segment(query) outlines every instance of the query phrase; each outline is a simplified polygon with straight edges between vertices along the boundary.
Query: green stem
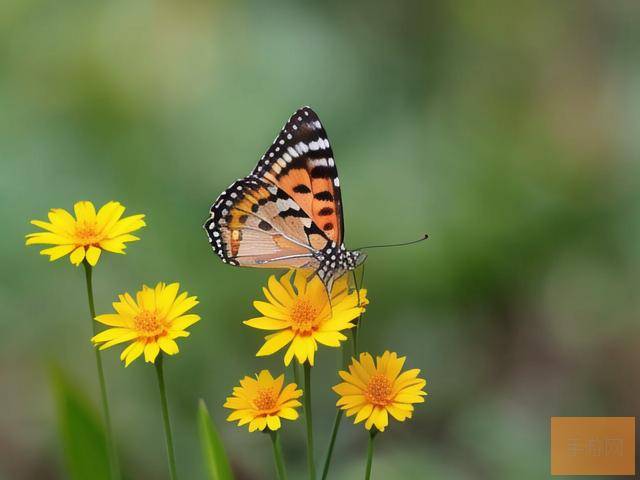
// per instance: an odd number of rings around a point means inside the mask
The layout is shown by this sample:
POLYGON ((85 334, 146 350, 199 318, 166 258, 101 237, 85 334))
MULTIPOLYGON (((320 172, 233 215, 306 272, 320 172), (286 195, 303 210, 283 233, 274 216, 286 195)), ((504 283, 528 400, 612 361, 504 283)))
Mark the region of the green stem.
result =
MULTIPOLYGON (((331 463, 334 448, 337 435, 344 412, 338 408, 335 418, 325 460, 322 475, 322 480, 326 480, 331 463)), ((358 355, 357 342, 358 332, 362 319, 362 314, 360 314, 357 324, 352 330, 352 353, 354 357, 358 355)), ((342 368, 346 368, 349 363, 349 356, 347 350, 346 343, 342 349, 342 368)), ((359 287, 356 276, 354 271, 352 271, 353 278, 359 306, 361 300, 360 298, 359 287)), ((364 265, 362 271, 363 273, 360 284, 362 285, 364 280, 364 265)))
MULTIPOLYGON (((358 350, 357 346, 358 340, 358 335, 360 331, 361 327, 362 317, 362 312, 358 318, 356 325, 352 330, 352 345, 353 355, 355 358, 358 354, 358 350)), ((356 276, 355 271, 351 271, 352 275, 355 289, 357 297, 358 306, 360 306, 361 299, 360 298, 359 287, 356 276)), ((363 269, 362 282, 364 279, 364 265, 363 269)))
POLYGON ((312 415, 311 408, 311 368, 308 361, 304 363, 304 391, 303 395, 304 405, 304 409, 306 421, 307 447, 307 460, 310 480, 315 480, 316 476, 314 456, 313 437, 312 415))
POLYGON ((357 357, 357 350, 358 352, 357 346, 358 326, 357 324, 352 330, 351 334, 352 352, 353 357, 357 357))
POLYGON ((168 409, 166 391, 163 370, 163 356, 161 352, 158 356, 155 362, 158 384, 160 396, 164 428, 167 454, 171 480, 177 480, 176 464, 170 423, 168 409))
POLYGON ((365 476, 365 480, 369 480, 370 478, 372 466, 374 439, 378 431, 373 428, 371 429, 369 436, 367 452, 367 460, 365 476))
POLYGON ((300 388, 301 384, 300 382, 298 365, 296 360, 294 359, 292 363, 292 367, 293 371, 294 381, 298 388, 300 388))
POLYGON ((286 480, 287 478, 283 457, 281 445, 279 437, 279 431, 270 431, 270 434, 272 441, 274 457, 277 472, 279 480, 286 480))
MULTIPOLYGON (((96 347, 94 348, 101 395, 101 400, 105 424, 107 449, 109 459, 111 478, 117 480, 121 479, 113 434, 105 380, 100 350, 96 347)), ((86 287, 92 326, 94 337, 97 333, 97 324, 95 320, 96 315, 95 310, 92 280, 92 266, 85 260, 83 264, 85 271, 86 287)))
POLYGON ((325 460, 322 475, 322 480, 325 480, 327 477, 331 462, 333 452, 337 435, 343 414, 342 410, 338 408, 335 418, 325 460))

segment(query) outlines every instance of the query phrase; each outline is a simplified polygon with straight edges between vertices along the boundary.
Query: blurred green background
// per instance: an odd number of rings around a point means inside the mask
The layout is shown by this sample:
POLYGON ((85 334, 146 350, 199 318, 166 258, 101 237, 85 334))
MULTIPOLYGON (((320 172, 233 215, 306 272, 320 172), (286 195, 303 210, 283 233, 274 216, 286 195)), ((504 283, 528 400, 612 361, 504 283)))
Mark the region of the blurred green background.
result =
MULTIPOLYGON (((428 232, 432 238, 419 246, 370 252, 366 275, 371 301, 362 334, 362 346, 375 353, 390 348, 408 356, 407 366, 422 369, 430 395, 410 422, 393 425, 378 439, 373 478, 536 479, 548 477, 548 430, 550 415, 634 415, 640 412, 639 294, 640 264, 640 4, 632 1, 349 2, 239 1, 87 1, 4 0, 0 5, 0 214, 1 218, 0 475, 10 480, 66 478, 55 412, 50 366, 57 364, 96 407, 99 400, 82 272, 64 259, 51 264, 23 242, 31 218, 44 218, 50 207, 72 208, 74 200, 121 201, 131 213, 146 213, 148 226, 126 256, 104 255, 95 273, 97 311, 106 313, 117 292, 136 290, 143 282, 177 281, 202 300, 196 311, 204 318, 181 344, 181 353, 165 363, 180 474, 186 479, 204 478, 196 421, 197 399, 206 399, 240 479, 269 479, 274 473, 268 439, 224 422, 223 399, 241 376, 263 369, 282 370, 281 357, 254 359, 262 336, 240 322, 254 314, 250 302, 259 296, 268 272, 225 267, 211 251, 201 226, 215 197, 232 181, 249 173, 292 111, 305 103, 316 109, 329 132, 342 180, 347 246, 407 240, 428 232)), ((139 361, 124 370, 115 347, 104 354, 114 425, 125 472, 130 479, 167 478, 154 368, 139 361)), ((338 350, 322 348, 314 377, 317 456, 322 459, 332 419, 338 350)), ((333 478, 362 478, 366 440, 363 428, 344 421, 337 445, 333 478)), ((303 421, 284 430, 285 454, 294 479, 305 470, 303 421)))

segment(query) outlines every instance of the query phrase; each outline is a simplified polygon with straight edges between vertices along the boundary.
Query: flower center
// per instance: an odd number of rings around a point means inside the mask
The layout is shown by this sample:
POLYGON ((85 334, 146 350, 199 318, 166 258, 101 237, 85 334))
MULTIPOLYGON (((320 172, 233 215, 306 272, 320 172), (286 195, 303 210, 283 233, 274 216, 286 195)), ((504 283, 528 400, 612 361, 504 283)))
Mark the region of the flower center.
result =
POLYGON ((293 306, 291 310, 292 329, 298 333, 303 335, 311 333, 317 325, 317 321, 318 311, 312 303, 305 299, 299 299, 293 306))
POLYGON ((370 403, 381 406, 387 405, 392 402, 390 398, 392 391, 392 385, 388 378, 382 374, 374 374, 369 380, 365 394, 366 398, 370 403))
POLYGON ((146 310, 144 310, 134 317, 134 321, 135 327, 137 331, 141 334, 145 336, 154 336, 162 333, 163 329, 163 325, 155 312, 151 312, 146 310))
POLYGON ((254 403, 257 409, 261 411, 267 411, 271 410, 276 406, 277 400, 277 396, 272 388, 258 390, 257 394, 254 400, 254 403))
POLYGON ((96 222, 92 223, 84 222, 85 221, 76 223, 75 234, 76 242, 81 245, 89 245, 97 243, 99 241, 96 222))

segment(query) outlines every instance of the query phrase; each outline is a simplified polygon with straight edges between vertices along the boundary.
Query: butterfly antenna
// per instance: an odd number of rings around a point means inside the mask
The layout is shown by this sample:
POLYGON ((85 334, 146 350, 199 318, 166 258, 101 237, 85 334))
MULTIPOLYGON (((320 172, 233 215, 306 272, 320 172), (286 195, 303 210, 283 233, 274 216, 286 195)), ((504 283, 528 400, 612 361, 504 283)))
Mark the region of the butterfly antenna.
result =
POLYGON ((362 250, 375 248, 392 247, 406 246, 414 244, 419 243, 429 238, 428 234, 424 234, 424 236, 416 240, 411 241, 403 243, 392 244, 374 245, 367 246, 361 247, 355 250, 362 250))

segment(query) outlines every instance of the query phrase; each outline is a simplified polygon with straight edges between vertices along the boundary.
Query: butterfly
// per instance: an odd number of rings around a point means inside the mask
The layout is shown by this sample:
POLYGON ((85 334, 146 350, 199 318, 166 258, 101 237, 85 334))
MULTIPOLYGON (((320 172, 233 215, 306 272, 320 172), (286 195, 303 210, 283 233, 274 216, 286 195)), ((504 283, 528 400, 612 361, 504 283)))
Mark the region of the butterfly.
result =
POLYGON ((339 177, 327 134, 317 114, 310 107, 302 107, 292 115, 272 144, 249 175, 234 182, 219 196, 210 209, 210 215, 204 225, 210 245, 223 262, 231 265, 248 267, 309 269, 319 276, 329 293, 335 280, 347 272, 355 269, 367 258, 364 252, 346 250, 344 243, 344 221, 339 177))

